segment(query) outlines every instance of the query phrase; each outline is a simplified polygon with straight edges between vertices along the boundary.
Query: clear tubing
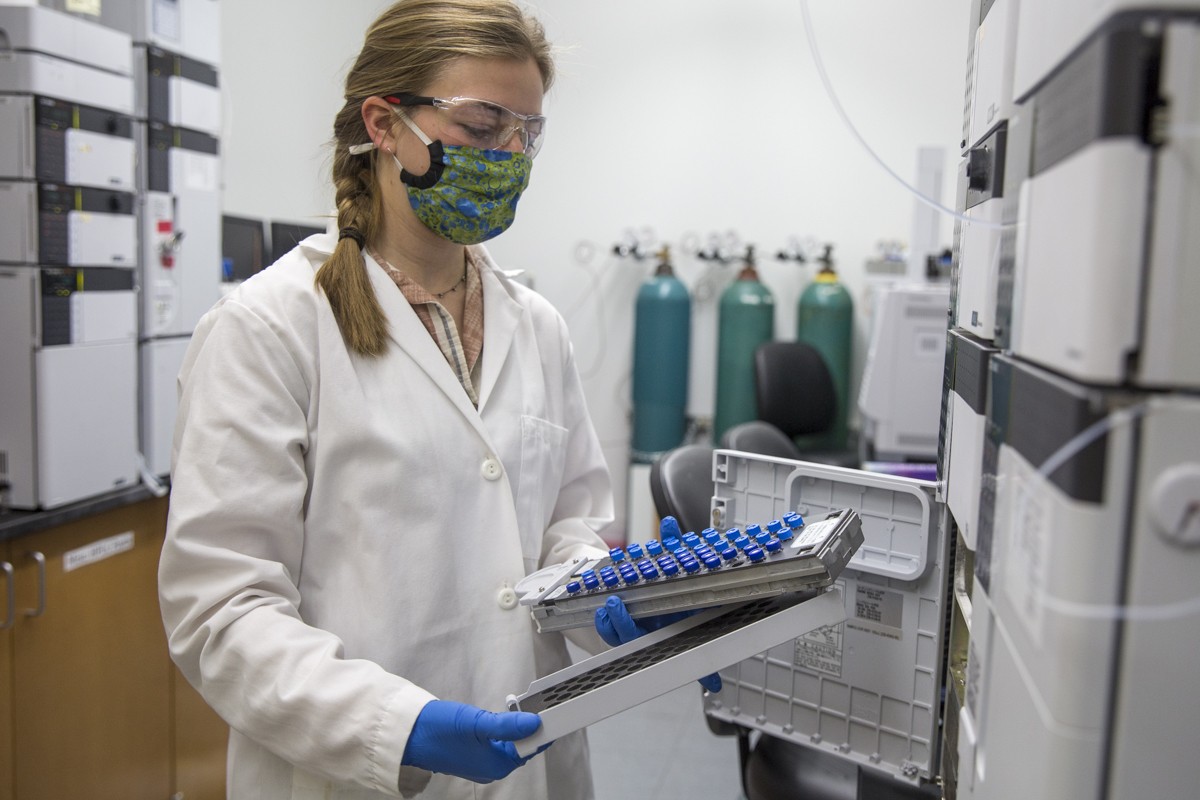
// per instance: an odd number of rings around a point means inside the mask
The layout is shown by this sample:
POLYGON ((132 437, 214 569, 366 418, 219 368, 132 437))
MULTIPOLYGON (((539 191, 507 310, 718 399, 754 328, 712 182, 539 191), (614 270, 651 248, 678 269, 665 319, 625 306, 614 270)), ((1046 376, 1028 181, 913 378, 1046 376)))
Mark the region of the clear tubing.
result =
MULTIPOLYGON (((1141 606, 1110 605, 1085 603, 1056 598, 1039 589, 1035 598, 1045 608, 1064 616, 1099 621, 1157 622, 1181 619, 1200 613, 1200 596, 1173 603, 1141 606)), ((1044 461, 1036 472, 1045 479, 1083 449, 1115 428, 1144 416, 1150 411, 1149 402, 1145 402, 1123 409, 1119 409, 1080 432, 1044 461)), ((1023 658, 1018 657, 1013 660, 1019 676, 1026 687, 1036 713, 1047 730, 1064 737, 1077 738, 1079 730, 1058 720, 1043 695, 1040 681, 1036 679, 1023 658)), ((1002 620, 996 619, 992 629, 1006 642, 1011 653, 1018 654, 1020 650, 1002 620)), ((1020 509, 1017 518, 1021 519, 1025 509, 1020 509)))
POLYGON ((852 122, 842 106, 832 85, 819 52, 812 24, 807 0, 799 0, 807 38, 816 68, 822 84, 839 117, 859 144, 883 171, 914 196, 919 201, 950 217, 982 228, 1001 229, 1015 227, 1016 223, 998 223, 971 218, 940 203, 927 196, 901 178, 867 143, 852 122))
MULTIPOLYGON (((1037 601, 1045 608, 1065 616, 1096 620, 1117 620, 1157 622, 1186 618, 1200 613, 1200 596, 1167 604, 1134 606, 1084 603, 1056 597, 1042 589, 1037 592, 1037 601)), ((1047 458, 1036 471, 1044 480, 1090 444, 1121 425, 1127 424, 1148 414, 1151 410, 1148 401, 1115 411, 1080 432, 1047 458)), ((1015 518, 1024 519, 1025 509, 1020 508, 1015 518)), ((1028 502, 1026 494, 1022 506, 1028 502)))

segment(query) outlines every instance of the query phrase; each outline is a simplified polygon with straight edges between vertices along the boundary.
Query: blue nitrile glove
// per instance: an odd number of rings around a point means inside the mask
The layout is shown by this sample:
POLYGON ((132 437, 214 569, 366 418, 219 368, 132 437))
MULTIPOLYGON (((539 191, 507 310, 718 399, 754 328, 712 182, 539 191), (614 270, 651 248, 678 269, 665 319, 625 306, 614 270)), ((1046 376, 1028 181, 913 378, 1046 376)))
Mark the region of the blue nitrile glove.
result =
POLYGON ((485 784, 505 777, 533 757, 523 758, 518 755, 512 742, 529 737, 541 727, 541 721, 537 714, 526 712, 493 712, 453 701, 432 700, 423 707, 414 724, 402 757, 402 765, 458 776, 477 783, 485 784))
MULTIPOLYGON (((671 623, 687 617, 696 612, 690 611, 651 616, 636 620, 632 618, 619 595, 607 599, 606 604, 595 611, 595 627, 598 633, 605 642, 614 647, 628 642, 671 623)), ((722 684, 719 674, 714 673, 699 679, 701 686, 710 692, 721 692, 722 684)))
MULTIPOLYGON (((600 636, 609 645, 614 647, 698 613, 699 609, 645 617, 635 621, 628 612, 619 596, 615 596, 608 599, 605 606, 597 609, 595 616, 595 627, 600 636)), ((681 539, 683 534, 676 518, 669 515, 662 518, 660 524, 660 540, 665 543, 670 539, 681 539)), ((699 679, 700 684, 707 690, 714 693, 721 691, 721 679, 716 673, 699 679)))

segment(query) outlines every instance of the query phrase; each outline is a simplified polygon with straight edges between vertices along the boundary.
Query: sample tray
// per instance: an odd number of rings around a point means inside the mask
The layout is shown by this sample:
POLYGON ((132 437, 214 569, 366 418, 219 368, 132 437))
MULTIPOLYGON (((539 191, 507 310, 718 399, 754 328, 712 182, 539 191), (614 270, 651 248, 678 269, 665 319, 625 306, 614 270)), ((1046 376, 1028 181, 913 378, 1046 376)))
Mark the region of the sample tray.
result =
POLYGON ((830 511, 824 519, 807 524, 794 512, 767 524, 765 529, 755 524, 719 532, 714 529, 639 544, 612 550, 609 556, 571 565, 555 574, 540 574, 532 583, 537 586, 524 593, 521 602, 529 607, 540 632, 553 631, 594 625, 594 613, 610 596, 620 596, 633 617, 706 608, 822 588, 832 584, 863 541, 859 514, 851 508, 830 511))
POLYGON ((823 626, 835 624, 845 619, 844 599, 836 587, 814 593, 790 594, 704 611, 531 683, 525 694, 507 697, 508 709, 539 713, 543 725, 534 735, 514 743, 521 757, 534 753, 540 746, 667 692, 770 647, 823 626))

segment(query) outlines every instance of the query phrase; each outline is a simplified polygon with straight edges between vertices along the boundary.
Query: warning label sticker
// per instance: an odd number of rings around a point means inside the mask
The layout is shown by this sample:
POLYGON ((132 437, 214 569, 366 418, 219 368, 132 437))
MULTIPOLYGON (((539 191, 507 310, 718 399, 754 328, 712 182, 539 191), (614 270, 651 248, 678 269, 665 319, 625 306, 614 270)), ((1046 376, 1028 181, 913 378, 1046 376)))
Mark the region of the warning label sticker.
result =
POLYGON ((823 627, 805 634, 795 640, 794 659, 795 666, 823 672, 840 678, 842 671, 844 624, 840 623, 836 625, 823 627))

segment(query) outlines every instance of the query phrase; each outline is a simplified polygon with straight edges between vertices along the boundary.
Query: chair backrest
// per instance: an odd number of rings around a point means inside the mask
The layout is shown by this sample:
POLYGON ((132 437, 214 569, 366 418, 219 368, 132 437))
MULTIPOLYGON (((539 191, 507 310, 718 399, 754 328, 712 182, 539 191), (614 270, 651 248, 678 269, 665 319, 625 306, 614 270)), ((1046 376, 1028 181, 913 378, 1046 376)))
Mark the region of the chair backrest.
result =
MULTIPOLYGON (((693 444, 678 447, 667 452, 651 466, 650 484, 653 501, 659 516, 675 516, 684 532, 698 532, 710 526, 710 510, 713 491, 712 463, 713 449, 706 445, 693 444)), ((631 534, 630 541, 636 540, 631 534)))
POLYGON ((801 452, 795 441, 787 436, 777 426, 762 420, 753 420, 736 425, 726 430, 721 439, 721 448, 796 460, 803 458, 801 452))
POLYGON ((812 346, 802 342, 772 341, 759 346, 755 353, 755 377, 757 418, 773 425, 789 437, 825 432, 832 426, 836 417, 837 398, 832 376, 821 354, 812 346))

